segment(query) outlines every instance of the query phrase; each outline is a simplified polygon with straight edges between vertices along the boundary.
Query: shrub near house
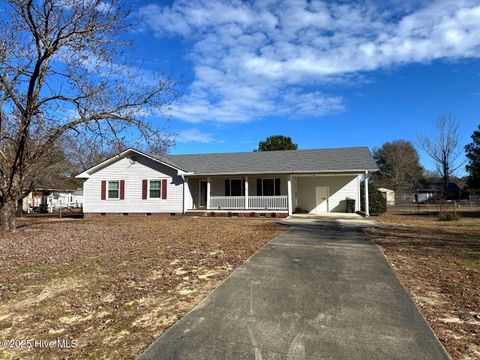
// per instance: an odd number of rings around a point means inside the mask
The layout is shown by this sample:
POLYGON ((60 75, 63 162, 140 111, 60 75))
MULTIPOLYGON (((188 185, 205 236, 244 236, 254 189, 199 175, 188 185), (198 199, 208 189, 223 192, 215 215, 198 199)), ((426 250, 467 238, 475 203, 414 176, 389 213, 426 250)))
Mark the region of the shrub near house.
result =
MULTIPOLYGON (((386 212, 387 208, 387 205, 385 197, 382 194, 374 185, 370 184, 368 186, 368 195, 370 214, 373 215, 380 215, 386 212)), ((362 182, 361 189, 361 210, 365 212, 364 203, 364 197, 365 199, 364 190, 364 185, 362 182)))

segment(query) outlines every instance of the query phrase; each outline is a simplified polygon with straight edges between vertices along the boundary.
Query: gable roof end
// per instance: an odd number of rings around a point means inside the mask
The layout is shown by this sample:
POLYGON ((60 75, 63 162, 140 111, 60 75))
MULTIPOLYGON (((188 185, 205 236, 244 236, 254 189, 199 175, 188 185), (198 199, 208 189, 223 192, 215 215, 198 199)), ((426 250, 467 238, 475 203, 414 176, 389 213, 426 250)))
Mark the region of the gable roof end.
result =
POLYGON ((88 179, 92 174, 105 167, 121 159, 130 154, 134 153, 143 156, 173 169, 177 170, 179 175, 184 175, 188 173, 182 169, 168 161, 164 159, 148 154, 142 152, 133 148, 129 148, 118 154, 112 157, 107 159, 100 163, 90 168, 75 176, 76 178, 83 179, 88 179))

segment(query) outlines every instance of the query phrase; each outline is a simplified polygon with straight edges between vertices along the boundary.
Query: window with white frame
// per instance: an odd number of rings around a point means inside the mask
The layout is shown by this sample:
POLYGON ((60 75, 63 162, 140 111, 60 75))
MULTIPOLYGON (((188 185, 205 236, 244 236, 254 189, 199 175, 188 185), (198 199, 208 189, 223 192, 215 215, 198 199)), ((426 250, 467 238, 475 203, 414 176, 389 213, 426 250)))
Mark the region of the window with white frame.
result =
POLYGON ((117 181, 108 181, 108 199, 119 199, 120 187, 118 179, 117 181))
POLYGON ((225 182, 225 196, 243 196, 244 194, 244 179, 226 179, 225 182))
POLYGON ((149 197, 152 198, 161 198, 161 180, 150 180, 149 183, 149 197))
POLYGON ((280 189, 280 178, 260 178, 258 179, 257 180, 257 196, 278 196, 281 194, 280 189))

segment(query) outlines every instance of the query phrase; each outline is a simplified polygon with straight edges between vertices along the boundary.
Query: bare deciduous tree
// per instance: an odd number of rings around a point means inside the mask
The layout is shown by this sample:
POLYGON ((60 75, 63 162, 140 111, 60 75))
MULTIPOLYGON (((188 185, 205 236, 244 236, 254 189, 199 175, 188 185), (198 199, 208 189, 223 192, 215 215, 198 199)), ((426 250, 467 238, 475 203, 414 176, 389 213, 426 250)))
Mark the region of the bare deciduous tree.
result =
POLYGON ((38 179, 40 173, 47 170, 45 165, 51 163, 50 150, 67 134, 98 138, 105 141, 122 142, 133 139, 144 139, 144 143, 153 145, 157 148, 165 148, 172 137, 165 135, 163 125, 146 120, 152 113, 161 117, 164 109, 174 101, 177 94, 171 78, 132 66, 124 52, 129 44, 121 36, 131 27, 129 14, 118 0, 9 0, 0 5, 4 15, 0 18, 0 131, 0 219, 3 229, 13 230, 15 226, 15 206, 24 194, 38 179))
POLYGON ((62 143, 65 155, 70 161, 72 169, 72 173, 77 174, 121 152, 126 149, 126 145, 122 142, 110 142, 106 144, 100 139, 79 137, 74 135, 67 135, 62 138, 62 143))
POLYGON ((458 169, 464 164, 460 160, 462 150, 459 145, 459 137, 458 124, 454 118, 449 115, 441 115, 436 123, 436 131, 432 137, 422 136, 419 137, 419 142, 420 146, 433 160, 436 166, 438 172, 442 178, 442 195, 443 199, 446 199, 448 192, 448 185, 451 177, 457 169, 458 169))

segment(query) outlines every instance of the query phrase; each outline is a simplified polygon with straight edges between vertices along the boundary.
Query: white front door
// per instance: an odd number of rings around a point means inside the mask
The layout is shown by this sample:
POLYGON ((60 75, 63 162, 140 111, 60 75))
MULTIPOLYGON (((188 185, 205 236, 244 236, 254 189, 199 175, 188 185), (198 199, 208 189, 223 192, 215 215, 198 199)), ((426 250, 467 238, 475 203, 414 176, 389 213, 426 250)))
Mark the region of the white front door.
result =
POLYGON ((329 192, 329 187, 327 186, 317 186, 316 189, 316 206, 314 210, 315 213, 329 212, 328 204, 329 192))

